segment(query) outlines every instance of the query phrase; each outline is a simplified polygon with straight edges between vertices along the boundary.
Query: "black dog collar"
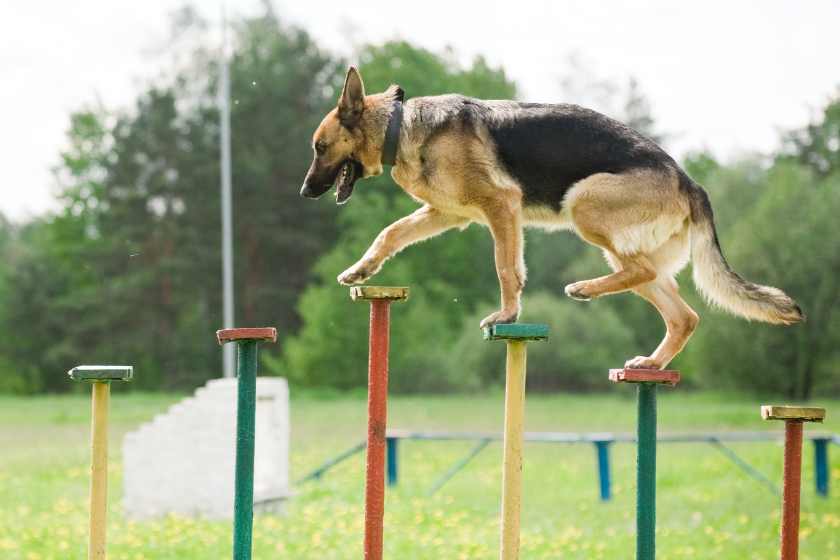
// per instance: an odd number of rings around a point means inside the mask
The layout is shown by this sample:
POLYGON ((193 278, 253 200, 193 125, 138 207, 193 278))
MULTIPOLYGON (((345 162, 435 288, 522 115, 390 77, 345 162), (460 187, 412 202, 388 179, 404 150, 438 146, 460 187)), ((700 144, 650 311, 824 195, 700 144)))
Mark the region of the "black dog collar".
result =
POLYGON ((386 129, 384 144, 381 159, 381 164, 391 166, 395 165, 403 112, 403 108, 404 90, 398 86, 396 98, 394 102, 394 109, 386 129))

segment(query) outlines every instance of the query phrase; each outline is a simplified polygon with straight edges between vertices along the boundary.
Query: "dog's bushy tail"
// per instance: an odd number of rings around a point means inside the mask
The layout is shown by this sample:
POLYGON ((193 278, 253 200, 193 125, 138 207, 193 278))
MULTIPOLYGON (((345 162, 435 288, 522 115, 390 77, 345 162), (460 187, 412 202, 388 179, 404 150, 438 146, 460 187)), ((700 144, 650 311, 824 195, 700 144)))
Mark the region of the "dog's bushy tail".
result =
POLYGON ((727 263, 720 248, 714 224, 712 209, 705 191, 686 176, 683 180, 691 183, 682 186, 688 190, 691 201, 691 238, 693 269, 693 277, 695 284, 708 303, 716 307, 722 307, 735 314, 750 320, 757 320, 775 324, 788 324, 803 321, 804 317, 799 306, 779 289, 755 284, 741 278, 727 263))

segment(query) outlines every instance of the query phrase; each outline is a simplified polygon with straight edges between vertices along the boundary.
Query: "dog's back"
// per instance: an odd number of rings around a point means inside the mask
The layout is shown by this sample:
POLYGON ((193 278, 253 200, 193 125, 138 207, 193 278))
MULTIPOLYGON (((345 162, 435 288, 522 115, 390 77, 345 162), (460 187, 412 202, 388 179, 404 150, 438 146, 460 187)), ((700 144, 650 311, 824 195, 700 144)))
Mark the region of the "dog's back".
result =
POLYGON ((417 122, 431 135, 447 132, 463 135, 487 135, 499 163, 523 191, 523 206, 541 205, 559 211, 565 194, 575 183, 598 173, 620 174, 638 169, 666 169, 675 173, 682 172, 675 161, 657 144, 632 128, 595 111, 571 104, 543 104, 479 100, 459 95, 411 99, 417 122))

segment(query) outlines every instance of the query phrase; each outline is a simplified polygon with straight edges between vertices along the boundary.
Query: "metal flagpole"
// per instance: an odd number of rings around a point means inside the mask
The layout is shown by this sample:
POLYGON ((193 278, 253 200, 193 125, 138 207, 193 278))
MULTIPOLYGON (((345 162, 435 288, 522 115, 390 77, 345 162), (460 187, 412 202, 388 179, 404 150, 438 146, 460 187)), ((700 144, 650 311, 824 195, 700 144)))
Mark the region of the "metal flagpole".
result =
MULTIPOLYGON (((219 103, 220 115, 221 167, 222 248, 223 272, 223 329, 234 329, 233 280, 232 214, 231 148, 230 113, 230 82, 228 66, 227 31, 226 19, 223 6, 223 28, 220 64, 219 103)), ((235 345, 224 345, 223 350, 223 377, 228 378, 235 378, 236 354, 235 345)))

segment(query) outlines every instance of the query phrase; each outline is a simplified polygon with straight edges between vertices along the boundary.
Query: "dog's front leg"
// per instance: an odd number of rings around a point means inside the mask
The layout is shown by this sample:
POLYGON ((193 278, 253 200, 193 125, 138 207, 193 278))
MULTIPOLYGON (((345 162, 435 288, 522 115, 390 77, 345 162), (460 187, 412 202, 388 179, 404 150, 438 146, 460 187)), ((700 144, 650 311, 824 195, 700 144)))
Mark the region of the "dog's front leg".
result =
POLYGON ((524 284, 526 273, 523 254, 524 245, 521 218, 521 203, 517 200, 499 200, 485 206, 484 210, 488 225, 494 239, 495 261, 500 284, 502 309, 485 318, 479 325, 483 328, 498 324, 514 323, 518 318, 521 310, 520 297, 524 284))
POLYGON ((354 265, 338 276, 338 283, 345 285, 350 285, 363 282, 379 271, 385 261, 408 245, 439 234, 454 227, 464 227, 471 221, 467 218, 441 212, 427 204, 410 215, 399 220, 381 232, 365 255, 354 265))

